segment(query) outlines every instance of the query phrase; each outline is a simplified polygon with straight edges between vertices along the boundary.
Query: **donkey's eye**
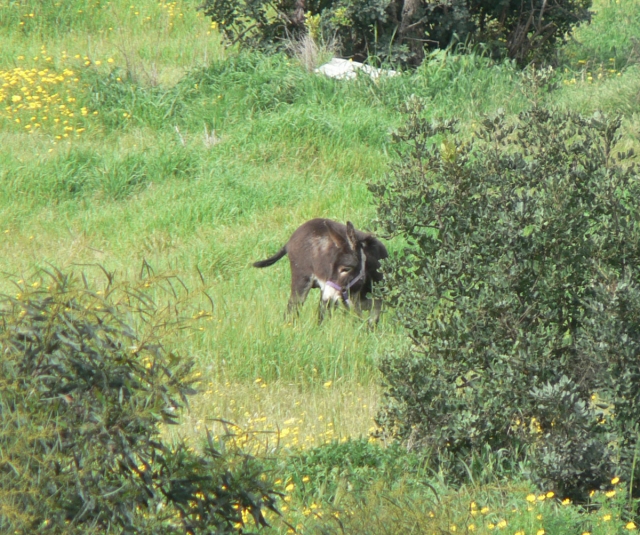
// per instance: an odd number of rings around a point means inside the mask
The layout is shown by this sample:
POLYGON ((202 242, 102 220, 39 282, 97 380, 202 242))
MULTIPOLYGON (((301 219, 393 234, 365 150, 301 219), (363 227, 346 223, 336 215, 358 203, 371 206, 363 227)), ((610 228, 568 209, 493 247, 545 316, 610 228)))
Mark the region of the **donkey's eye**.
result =
POLYGON ((351 272, 353 268, 349 267, 344 267, 340 269, 341 274, 347 274, 351 272))

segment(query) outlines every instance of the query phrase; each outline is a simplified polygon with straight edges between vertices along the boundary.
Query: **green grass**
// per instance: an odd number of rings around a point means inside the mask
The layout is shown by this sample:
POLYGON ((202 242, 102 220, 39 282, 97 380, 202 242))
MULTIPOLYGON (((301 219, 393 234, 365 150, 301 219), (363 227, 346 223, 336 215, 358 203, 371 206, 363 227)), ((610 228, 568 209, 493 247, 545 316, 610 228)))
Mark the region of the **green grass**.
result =
MULTIPOLYGON (((212 321, 183 341, 180 350, 197 354, 209 378, 218 381, 250 382, 258 378, 314 389, 330 379, 376 386, 376 357, 402 340, 397 328, 387 316, 373 333, 359 319, 340 314, 319 328, 314 324, 316 296, 311 297, 298 322, 285 321, 284 310, 288 294, 288 268, 285 261, 267 270, 252 270, 250 263, 274 253, 302 221, 319 216, 353 221, 358 228, 370 229, 375 213, 366 184, 383 178, 395 156, 390 134, 402 121, 403 104, 411 97, 423 99, 427 117, 457 117, 464 123, 500 109, 513 114, 529 105, 532 90, 510 62, 497 62, 476 54, 436 53, 417 71, 375 81, 362 77, 347 83, 317 76, 285 57, 225 53, 209 24, 190 3, 162 4, 146 1, 131 4, 122 2, 66 3, 64 9, 44 1, 31 11, 12 3, 0 3, 4 67, 72 69, 79 80, 71 93, 76 100, 68 109, 89 111, 82 119, 83 133, 58 139, 48 130, 25 134, 26 115, 20 124, 5 117, 0 135, 4 150, 0 155, 0 222, 4 253, 0 269, 19 278, 41 266, 99 263, 125 277, 134 277, 145 260, 157 270, 174 272, 194 291, 206 291, 213 301, 212 321), (215 144, 204 134, 215 132, 215 144)), ((589 112, 598 107, 633 115, 637 107, 638 72, 630 67, 620 76, 570 83, 575 73, 564 74, 559 89, 543 97, 551 102, 589 112)), ((581 29, 588 37, 597 25, 581 29)), ((198 306, 211 306, 203 296, 198 306)))
POLYGON ((566 58, 574 62, 574 66, 606 64, 619 69, 635 64, 640 58, 640 44, 637 39, 640 34, 640 15, 636 0, 601 0, 595 2, 592 10, 593 14, 592 24, 581 27, 576 33, 565 53, 566 58))
POLYGON ((238 381, 260 378, 311 385, 337 379, 374 385, 376 376, 375 358, 396 338, 396 327, 385 319, 374 333, 359 319, 340 314, 319 329, 315 324, 315 295, 293 325, 282 317, 288 293, 288 269, 285 262, 260 272, 249 267, 251 262, 274 253, 302 221, 319 215, 353 222, 360 228, 370 228, 374 213, 366 183, 382 179, 392 158, 389 132, 401 123, 401 105, 414 91, 429 102, 458 102, 456 112, 470 117, 476 104, 460 98, 473 88, 473 73, 488 71, 479 81, 478 95, 489 93, 496 99, 482 102, 488 112, 517 90, 518 73, 507 63, 486 69, 490 62, 482 58, 441 56, 417 73, 375 82, 363 78, 349 84, 312 75, 282 56, 242 55, 192 70, 174 86, 143 86, 116 67, 108 73, 103 67, 87 66, 81 75, 85 86, 78 100, 99 114, 88 119, 87 135, 71 141, 60 140, 50 149, 40 136, 14 133, 6 142, 20 144, 19 150, 2 154, 5 178, 0 186, 0 199, 7 208, 0 221, 9 232, 5 237, 5 272, 22 273, 35 265, 101 262, 108 270, 118 270, 131 277, 145 260, 159 270, 175 270, 190 287, 201 287, 200 272, 214 304, 212 323, 191 338, 185 350, 199 354, 205 369, 220 379, 238 381), (220 139, 219 143, 208 147, 204 138, 205 127, 220 139), (83 246, 68 250, 69 236, 82 236, 83 246))
MULTIPOLYGON (((372 230, 375 211, 366 184, 383 179, 396 157, 390 133, 403 122, 403 107, 408 98, 422 98, 428 118, 458 117, 464 126, 500 109, 511 115, 530 105, 535 91, 514 65, 473 54, 436 53, 416 71, 374 81, 362 76, 352 81, 333 81, 308 72, 291 58, 227 51, 193 2, 159 3, 155 0, 16 3, 0 0, 0 78, 31 69, 72 70, 78 81, 64 85, 68 113, 53 126, 54 112, 32 111, 5 112, 19 84, 0 97, 0 227, 0 290, 12 291, 11 280, 30 279, 39 267, 52 265, 86 270, 90 279, 100 285, 100 269, 78 267, 99 264, 124 280, 137 277, 145 261, 157 271, 176 274, 193 295, 188 313, 207 312, 198 329, 182 333, 170 342, 179 353, 197 355, 205 387, 178 433, 198 438, 211 417, 222 416, 251 428, 284 429, 294 419, 298 428, 290 448, 368 434, 380 395, 376 358, 405 341, 390 312, 373 331, 360 319, 340 311, 318 328, 315 317, 318 296, 313 293, 296 322, 283 317, 290 287, 287 260, 260 271, 250 264, 273 254, 302 222, 315 216, 353 221, 357 228, 372 230), (67 138, 61 128, 62 120, 71 121, 67 138)), ((600 1, 592 25, 582 27, 562 56, 555 77, 557 88, 540 96, 546 103, 587 113, 600 109, 624 115, 631 146, 638 125, 640 73, 635 65, 640 9, 632 0, 600 1)), ((409 530, 373 492, 356 510, 366 519, 377 506, 381 525, 392 522, 409 530)), ((424 494, 406 498, 394 497, 421 511, 415 518, 430 522, 424 494)), ((448 520, 440 515, 433 529, 444 529, 448 520)), ((390 240, 389 250, 397 250, 402 244, 390 240)), ((457 506, 456 519, 469 507, 457 506)), ((52 84, 50 95, 64 86, 52 84)))

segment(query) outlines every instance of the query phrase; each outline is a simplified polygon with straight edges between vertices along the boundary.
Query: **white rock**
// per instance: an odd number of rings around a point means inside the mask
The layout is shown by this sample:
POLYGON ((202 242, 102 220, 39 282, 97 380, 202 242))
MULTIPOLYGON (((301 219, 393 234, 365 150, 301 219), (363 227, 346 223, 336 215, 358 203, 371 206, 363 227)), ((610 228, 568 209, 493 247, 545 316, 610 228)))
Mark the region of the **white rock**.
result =
POLYGON ((361 70, 372 78, 377 78, 383 75, 390 76, 394 76, 398 74, 396 71, 379 69, 355 61, 338 58, 333 58, 332 60, 316 69, 315 72, 320 73, 332 78, 341 79, 352 79, 356 77, 356 71, 361 70))

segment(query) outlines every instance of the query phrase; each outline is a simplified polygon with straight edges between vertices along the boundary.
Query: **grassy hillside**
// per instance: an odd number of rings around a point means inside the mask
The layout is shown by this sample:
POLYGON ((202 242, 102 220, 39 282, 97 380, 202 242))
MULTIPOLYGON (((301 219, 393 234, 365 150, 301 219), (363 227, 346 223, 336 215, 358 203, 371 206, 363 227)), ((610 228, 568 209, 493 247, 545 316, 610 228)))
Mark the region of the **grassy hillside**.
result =
POLYGON ((252 262, 273 254, 302 222, 315 216, 353 221, 358 229, 372 230, 375 211, 366 184, 382 179, 395 158, 390 132, 403 122, 403 104, 411 97, 423 98, 429 116, 457 117, 466 124, 500 108, 514 114, 536 100, 588 113, 599 109, 623 114, 631 145, 640 125, 640 72, 637 67, 640 8, 634 0, 598 0, 592 25, 580 29, 563 55, 553 78, 553 90, 538 85, 508 62, 496 62, 477 54, 437 53, 417 71, 375 81, 362 77, 352 81, 333 81, 308 72, 293 59, 224 50, 214 25, 196 10, 197 2, 75 0, 27 2, 0 1, 0 227, 2 292, 36 282, 38 269, 50 265, 83 270, 95 285, 105 284, 101 266, 123 280, 137 278, 146 264, 158 273, 175 273, 191 294, 189 314, 201 316, 200 330, 185 332, 172 341, 178 352, 197 355, 205 387, 194 403, 189 418, 178 432, 199 437, 209 418, 223 416, 253 429, 280 429, 285 448, 368 435, 378 398, 376 358, 404 340, 390 313, 372 330, 359 318, 341 312, 319 327, 315 324, 316 295, 312 295, 297 322, 284 319, 290 272, 286 260, 262 271, 250 267, 252 262))

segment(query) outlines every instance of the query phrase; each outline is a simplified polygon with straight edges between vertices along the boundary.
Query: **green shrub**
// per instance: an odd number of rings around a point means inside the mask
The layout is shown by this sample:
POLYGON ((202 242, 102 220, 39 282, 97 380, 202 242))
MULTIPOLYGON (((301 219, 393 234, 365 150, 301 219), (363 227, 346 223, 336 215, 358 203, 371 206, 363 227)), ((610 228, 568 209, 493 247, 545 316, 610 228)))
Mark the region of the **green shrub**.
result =
POLYGON ((326 40, 337 39, 342 55, 362 59, 373 56, 381 59, 416 64, 424 60, 424 49, 443 48, 457 42, 483 43, 493 55, 505 56, 523 63, 548 57, 560 42, 564 42, 575 26, 590 19, 589 9, 592 0, 537 0, 531 3, 509 2, 446 0, 432 1, 418 0, 279 0, 275 2, 264 0, 204 0, 203 9, 218 24, 229 41, 264 49, 285 48, 287 40, 308 32, 314 37, 321 36, 326 40))
POLYGON ((265 525, 264 508, 274 509, 275 496, 259 462, 238 450, 225 451, 210 439, 201 453, 181 443, 167 444, 161 435, 162 425, 177 423, 179 411, 183 408, 197 378, 191 359, 175 355, 163 347, 160 336, 172 326, 180 326, 175 316, 155 306, 153 296, 172 281, 149 277, 138 284, 117 286, 110 283, 101 291, 91 291, 75 275, 56 272, 28 285, 20 281, 18 295, 1 297, 0 308, 0 531, 5 532, 49 531, 53 533, 239 533, 250 516, 257 525, 265 525))
POLYGON ((534 480, 562 496, 581 497, 616 473, 633 479, 640 408, 640 269, 639 177, 632 162, 633 154, 616 152, 621 120, 598 115, 590 118, 537 108, 521 113, 516 122, 500 116, 485 119, 471 134, 461 135, 454 122, 434 124, 422 119, 416 104, 405 127, 397 134, 402 160, 388 181, 371 186, 379 205, 379 222, 387 232, 404 236, 409 244, 386 263, 385 293, 413 342, 409 352, 386 356, 381 365, 386 387, 386 402, 377 419, 386 432, 414 448, 426 449, 456 479, 462 479, 486 448, 513 466, 528 458, 534 480))

